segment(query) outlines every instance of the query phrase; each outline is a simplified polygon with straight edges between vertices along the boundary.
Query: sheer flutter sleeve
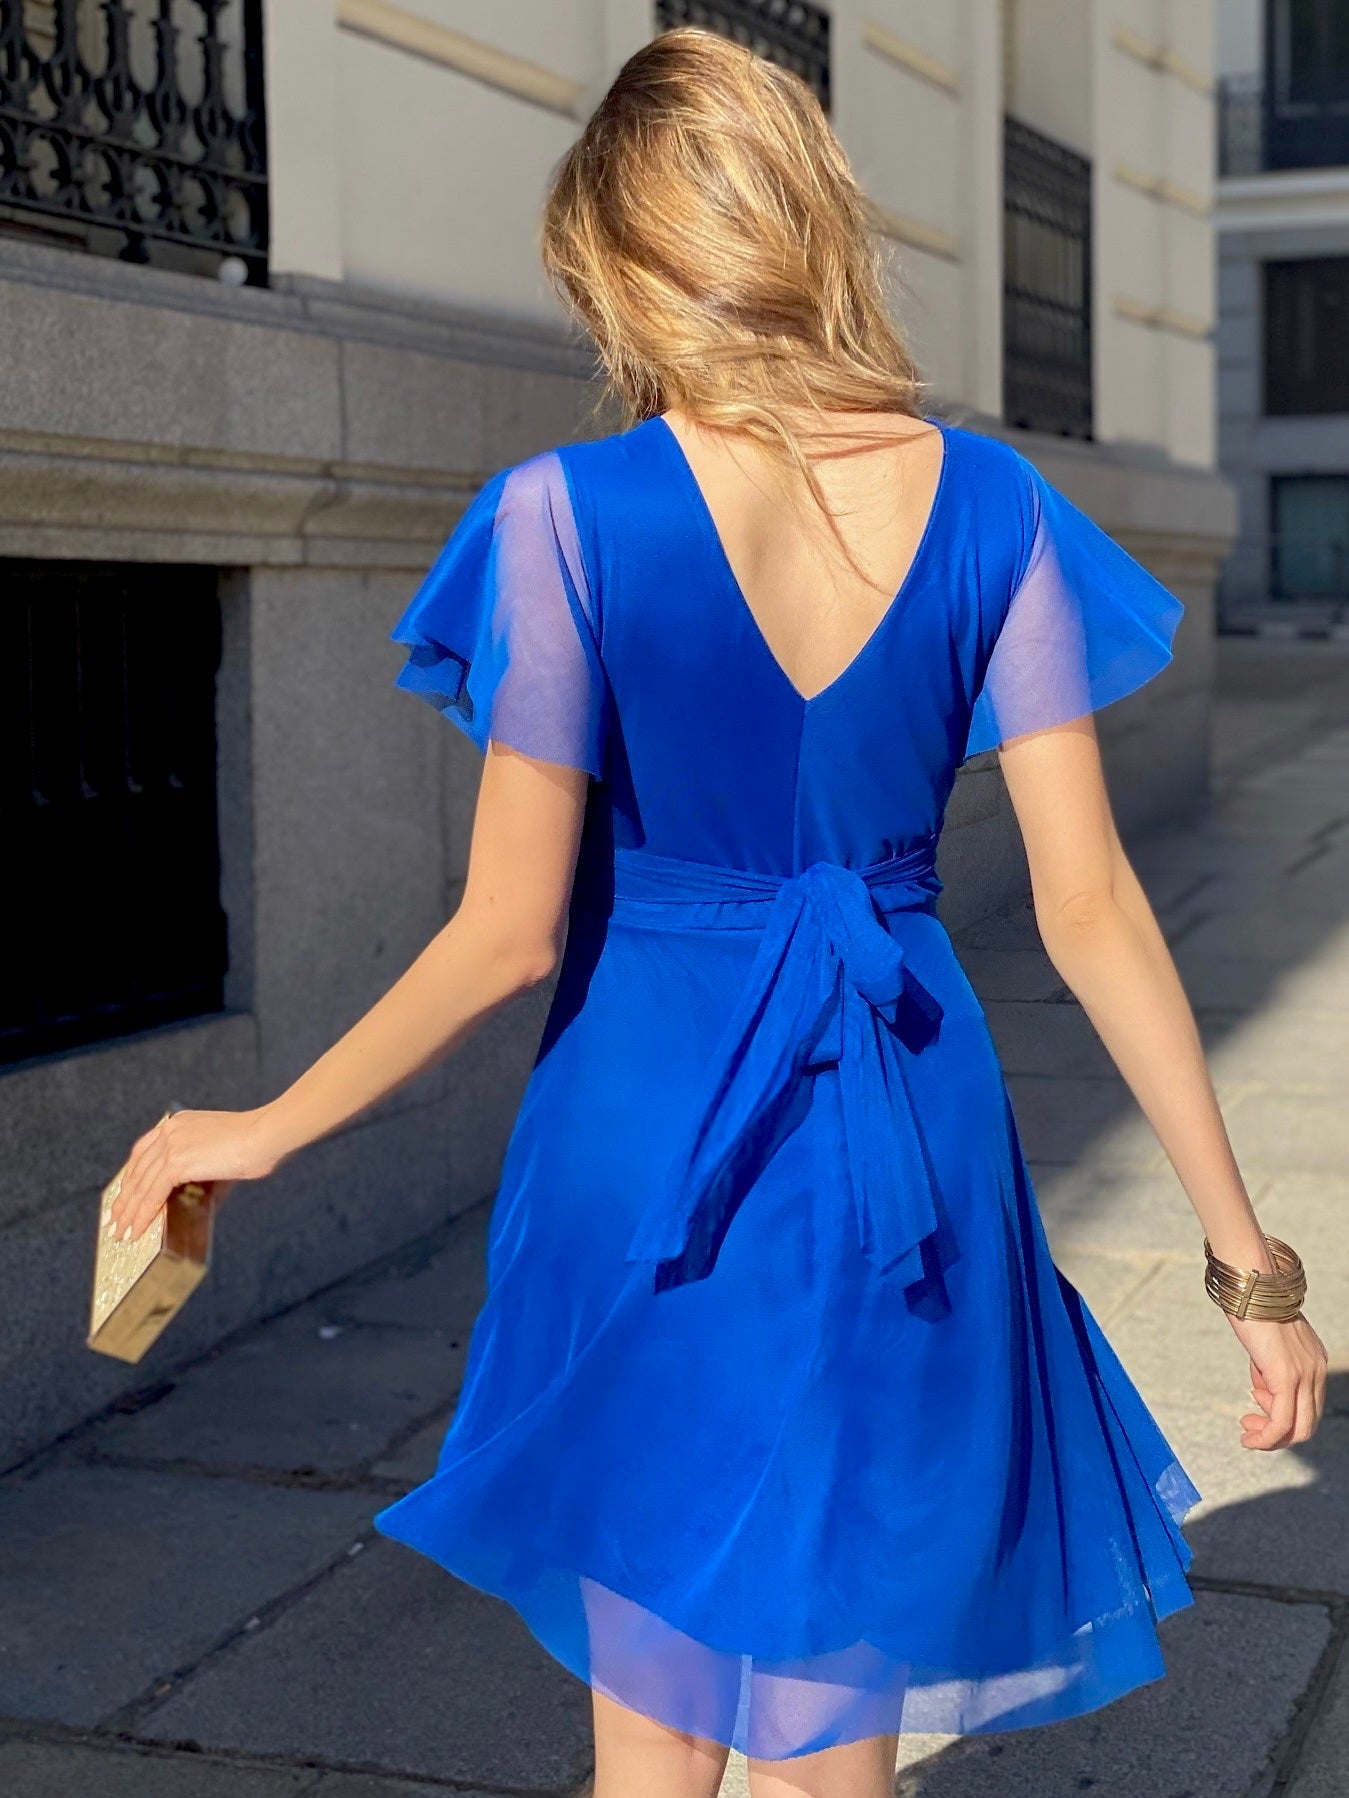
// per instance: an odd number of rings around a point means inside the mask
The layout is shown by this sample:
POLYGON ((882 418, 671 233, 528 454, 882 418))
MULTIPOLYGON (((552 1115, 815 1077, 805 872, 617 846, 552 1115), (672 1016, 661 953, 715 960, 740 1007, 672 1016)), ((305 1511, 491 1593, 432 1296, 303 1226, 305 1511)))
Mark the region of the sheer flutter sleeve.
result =
POLYGON ((602 775, 607 719, 607 686, 598 648, 595 612, 561 457, 551 451, 494 476, 480 489, 390 635, 410 651, 394 685, 425 698, 485 751, 489 739, 536 758, 602 775))
POLYGON ((972 716, 965 755, 989 749, 1011 737, 1081 717, 1133 692, 1158 673, 1172 659, 1172 641, 1184 608, 1176 597, 1027 463, 1030 486, 1030 550, 992 648, 972 716))

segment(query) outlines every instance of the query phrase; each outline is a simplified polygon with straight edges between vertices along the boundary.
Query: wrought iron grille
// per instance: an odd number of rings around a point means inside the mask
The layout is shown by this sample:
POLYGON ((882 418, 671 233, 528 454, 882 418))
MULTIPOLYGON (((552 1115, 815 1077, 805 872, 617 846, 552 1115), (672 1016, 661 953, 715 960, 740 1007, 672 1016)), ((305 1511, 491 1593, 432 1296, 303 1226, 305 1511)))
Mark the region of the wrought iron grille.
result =
POLYGON ((1009 116, 1004 129, 1004 416, 1014 426, 1088 439, 1093 431, 1091 239, 1091 163, 1070 149, 1009 116))
POLYGON ((1341 75, 1333 81, 1328 79, 1321 93, 1305 93, 1297 97, 1283 96, 1256 76, 1227 77, 1220 83, 1218 93, 1218 163, 1221 176, 1237 177, 1284 169, 1349 166, 1349 75, 1341 75))
POLYGON ((220 647, 220 610, 215 573, 199 569, 8 562, 0 565, 0 847, 7 876, 0 886, 5 971, 0 983, 0 1063, 57 1051, 222 1008, 227 955, 225 919, 219 902, 214 687, 220 647))
POLYGON ((709 29, 745 45, 758 54, 800 75, 813 90, 827 112, 831 102, 830 57, 830 15, 825 9, 802 0, 657 0, 656 13, 658 30, 687 25, 709 29))
POLYGON ((159 262, 196 272, 219 273, 228 257, 256 284, 266 280, 268 226, 260 0, 0 0, 0 211, 12 228, 25 226, 125 260, 159 262))

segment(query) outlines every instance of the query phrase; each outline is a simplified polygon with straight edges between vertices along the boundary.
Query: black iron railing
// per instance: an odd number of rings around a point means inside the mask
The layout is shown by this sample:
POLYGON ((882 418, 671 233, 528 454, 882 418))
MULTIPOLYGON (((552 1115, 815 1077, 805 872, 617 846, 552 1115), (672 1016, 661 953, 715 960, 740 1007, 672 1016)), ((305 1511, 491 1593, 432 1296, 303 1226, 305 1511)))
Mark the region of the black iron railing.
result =
POLYGON ((1302 90, 1297 97, 1282 97, 1256 75, 1224 78, 1218 91, 1219 173, 1228 178, 1272 171, 1349 165, 1349 77, 1328 78, 1321 92, 1302 90))
POLYGON ((1091 237, 1091 163, 1070 149, 1009 116, 1004 127, 1004 412, 1007 422, 1024 428, 1090 439, 1093 427, 1091 237))
POLYGON ((266 279, 268 232, 265 129, 262 83, 261 0, 0 0, 0 220, 132 261, 155 261, 198 272, 234 274, 259 284, 266 279))
POLYGON ((0 981, 0 1064, 65 1049, 222 1008, 227 956, 225 920, 219 900, 214 689, 221 640, 216 574, 202 569, 7 562, 0 565, 0 905, 3 975, 0 981))
POLYGON ((656 0, 656 19, 658 31, 684 25, 700 26, 744 44, 758 54, 799 74, 816 94, 827 111, 831 105, 830 17, 826 8, 799 0, 656 0))

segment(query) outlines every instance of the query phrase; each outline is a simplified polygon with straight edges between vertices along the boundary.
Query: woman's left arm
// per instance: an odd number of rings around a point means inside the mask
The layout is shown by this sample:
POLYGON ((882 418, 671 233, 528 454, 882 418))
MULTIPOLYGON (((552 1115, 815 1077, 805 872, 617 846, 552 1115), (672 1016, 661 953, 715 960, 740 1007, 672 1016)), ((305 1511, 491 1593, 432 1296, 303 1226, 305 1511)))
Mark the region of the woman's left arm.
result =
POLYGON ((136 1238, 151 1224, 175 1187, 190 1180, 213 1184, 218 1194, 237 1180, 265 1177, 299 1148, 335 1130, 442 1059, 509 999, 550 977, 561 954, 589 778, 584 771, 527 757, 491 742, 484 757, 463 895, 453 916, 383 997, 280 1095, 250 1112, 181 1110, 136 1140, 112 1214, 114 1233, 136 1238))
MULTIPOLYGON (((1195 1019, 1163 933, 1120 842, 1105 785, 1094 724, 1090 716, 1006 740, 1000 747, 1000 763, 1026 846, 1036 920, 1048 956, 1086 1013, 1162 1143, 1217 1257, 1243 1267, 1272 1272, 1268 1249, 1236 1161, 1212 1083, 1195 1019)), ((1286 1323, 1228 1319, 1251 1358, 1253 1389, 1262 1411, 1243 1417, 1243 1446, 1268 1449, 1306 1438, 1315 1429, 1323 1409, 1326 1371, 1325 1349, 1305 1317, 1286 1323)))

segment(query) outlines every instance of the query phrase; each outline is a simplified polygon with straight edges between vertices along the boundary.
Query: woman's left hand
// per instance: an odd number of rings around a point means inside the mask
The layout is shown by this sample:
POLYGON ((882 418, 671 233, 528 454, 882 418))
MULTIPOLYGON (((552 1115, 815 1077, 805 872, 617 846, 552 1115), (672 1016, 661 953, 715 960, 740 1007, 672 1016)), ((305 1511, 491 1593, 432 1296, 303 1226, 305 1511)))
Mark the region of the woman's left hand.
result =
POLYGON ((248 1111, 207 1111, 186 1109, 173 1113, 136 1139, 129 1156, 118 1195, 111 1207, 112 1233, 119 1240, 135 1240, 151 1225, 175 1189, 187 1182, 198 1182, 210 1188, 212 1203, 238 1180, 262 1178, 273 1172, 282 1158, 267 1144, 264 1108, 248 1111))
POLYGON ((1304 1314, 1287 1321, 1239 1320, 1230 1314, 1227 1319, 1250 1359, 1251 1395, 1258 1409, 1241 1417, 1241 1447, 1266 1450, 1291 1446, 1308 1440, 1319 1426, 1325 1405, 1328 1359, 1326 1348, 1304 1314))

